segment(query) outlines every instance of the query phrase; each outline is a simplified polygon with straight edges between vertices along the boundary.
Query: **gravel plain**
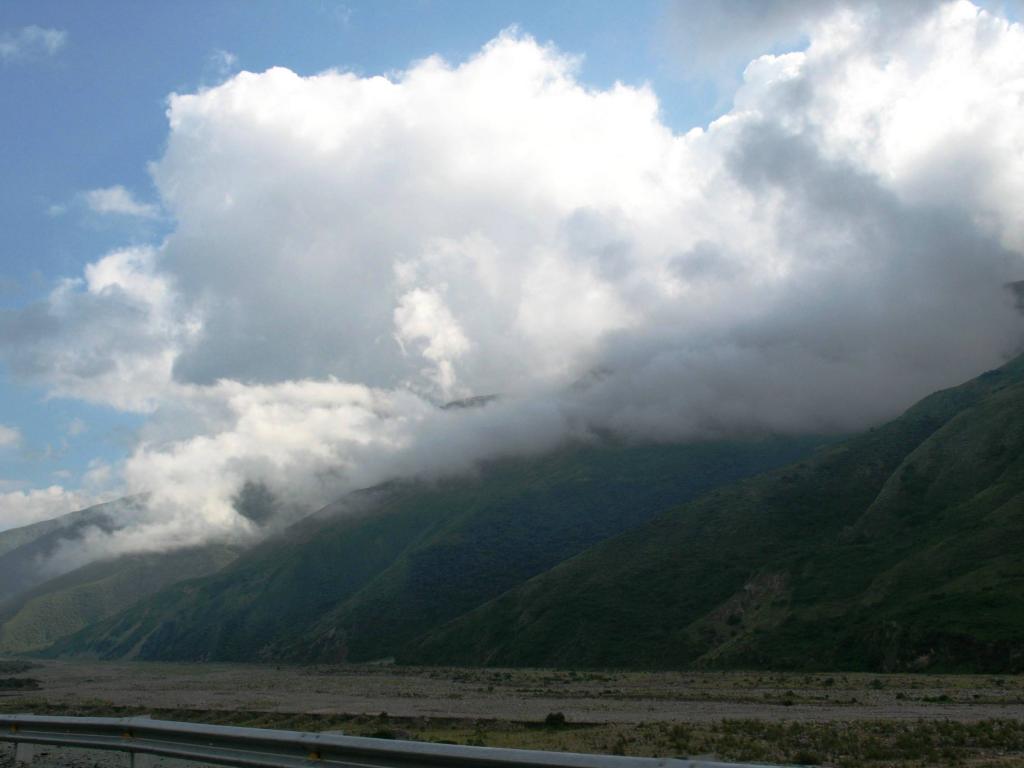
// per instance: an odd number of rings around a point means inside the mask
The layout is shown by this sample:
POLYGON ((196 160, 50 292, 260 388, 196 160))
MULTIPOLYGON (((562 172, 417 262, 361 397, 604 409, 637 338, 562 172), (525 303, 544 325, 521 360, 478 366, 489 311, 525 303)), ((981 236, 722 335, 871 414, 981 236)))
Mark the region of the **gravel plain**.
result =
MULTIPOLYGON (((683 755, 777 763, 811 762, 839 766, 961 766, 995 768, 1024 765, 1024 675, 914 675, 585 671, 522 669, 408 668, 384 665, 309 666, 65 661, 42 661, 15 676, 37 681, 37 690, 0 690, 0 714, 17 712, 117 716, 148 714, 159 719, 228 723, 295 730, 340 730, 357 735, 616 754, 683 755), (566 726, 550 729, 544 722, 553 713, 564 715, 566 726)), ((130 768, 127 754, 42 748, 33 768, 130 768)), ((13 749, 0 744, 0 768, 14 768, 13 749)), ((198 768, 182 761, 159 760, 156 768, 198 768)))
POLYGON ((943 719, 967 722, 991 719, 1024 718, 1024 677, 842 674, 643 672, 417 668, 386 666, 295 666, 119 662, 45 661, 23 675, 39 680, 40 689, 29 693, 13 692, 0 698, 0 705, 6 712, 19 699, 63 706, 104 705, 135 710, 245 710, 284 713, 333 714, 387 713, 399 717, 470 718, 534 721, 553 711, 563 712, 572 723, 634 723, 656 721, 716 721, 725 718, 780 721, 893 720, 943 719))

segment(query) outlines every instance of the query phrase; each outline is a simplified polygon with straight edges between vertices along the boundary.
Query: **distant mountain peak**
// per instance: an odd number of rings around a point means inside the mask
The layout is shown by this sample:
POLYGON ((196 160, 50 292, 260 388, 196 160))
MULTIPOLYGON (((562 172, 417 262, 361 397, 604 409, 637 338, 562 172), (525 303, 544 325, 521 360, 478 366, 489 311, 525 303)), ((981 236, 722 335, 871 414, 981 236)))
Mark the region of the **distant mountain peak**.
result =
POLYGON ((500 395, 496 394, 490 394, 475 396, 454 400, 444 404, 440 407, 443 410, 464 409, 477 408, 485 406, 494 401, 500 399, 500 395))

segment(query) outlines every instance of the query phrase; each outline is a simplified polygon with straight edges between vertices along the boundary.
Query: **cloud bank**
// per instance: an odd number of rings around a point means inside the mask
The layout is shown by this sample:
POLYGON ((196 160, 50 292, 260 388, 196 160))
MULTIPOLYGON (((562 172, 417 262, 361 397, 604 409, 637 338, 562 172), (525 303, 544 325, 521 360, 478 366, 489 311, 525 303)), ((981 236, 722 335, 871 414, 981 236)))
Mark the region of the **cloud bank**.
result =
POLYGON ((256 524, 236 507, 247 482, 265 488, 288 517, 388 478, 465 471, 481 458, 539 450, 604 429, 639 439, 700 439, 725 435, 853 430, 889 418, 928 392, 970 377, 1018 352, 1024 328, 1005 285, 1024 276, 1024 29, 961 1, 900 13, 900 35, 874 6, 835 6, 814 21, 806 50, 752 60, 730 110, 710 125, 678 135, 661 122, 656 94, 644 87, 590 88, 579 81, 577 59, 516 32, 505 32, 463 64, 429 57, 388 78, 331 71, 305 78, 285 69, 240 73, 215 87, 169 98, 167 147, 151 173, 175 229, 163 243, 107 254, 39 304, 0 315, 0 350, 12 372, 60 394, 150 414, 136 450, 112 475, 122 493, 150 492, 148 511, 113 540, 97 536, 96 551, 153 549, 205 540, 259 536, 256 524), (480 408, 440 409, 447 400, 492 393, 504 396, 480 408))

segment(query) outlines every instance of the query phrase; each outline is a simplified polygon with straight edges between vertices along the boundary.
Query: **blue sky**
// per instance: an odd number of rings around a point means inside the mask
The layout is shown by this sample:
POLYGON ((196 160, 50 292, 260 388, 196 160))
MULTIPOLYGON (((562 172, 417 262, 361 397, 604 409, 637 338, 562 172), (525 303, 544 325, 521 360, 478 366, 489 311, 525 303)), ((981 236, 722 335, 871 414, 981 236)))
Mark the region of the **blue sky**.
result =
MULTIPOLYGON (((205 0, 168 3, 114 2, 8 2, 0 5, 0 34, 33 25, 67 32, 66 42, 53 55, 33 54, 0 64, 0 112, 12 118, 0 121, 0 145, 6 147, 0 191, 0 306, 20 307, 47 294, 58 279, 79 275, 83 266, 114 247, 156 240, 173 226, 170 221, 95 215, 80 199, 86 190, 122 185, 144 202, 156 197, 146 166, 160 154, 167 134, 166 99, 171 92, 188 92, 216 83, 239 69, 258 71, 280 65, 306 75, 334 67, 366 75, 404 68, 417 59, 437 53, 456 63, 475 52, 503 29, 515 25, 542 41, 553 41, 564 51, 585 55, 581 79, 602 88, 618 80, 633 84, 650 82, 661 96, 667 122, 681 129, 713 118, 717 104, 713 86, 684 78, 658 35, 666 9, 661 2, 443 2, 424 0, 401 2, 254 2, 205 0)), ((112 460, 125 454, 141 416, 59 398, 47 399, 43 390, 0 376, 0 423, 20 429, 22 445, 0 453, 0 479, 16 487, 68 483, 95 459, 112 460), (86 424, 87 430, 69 435, 71 422, 86 424)))

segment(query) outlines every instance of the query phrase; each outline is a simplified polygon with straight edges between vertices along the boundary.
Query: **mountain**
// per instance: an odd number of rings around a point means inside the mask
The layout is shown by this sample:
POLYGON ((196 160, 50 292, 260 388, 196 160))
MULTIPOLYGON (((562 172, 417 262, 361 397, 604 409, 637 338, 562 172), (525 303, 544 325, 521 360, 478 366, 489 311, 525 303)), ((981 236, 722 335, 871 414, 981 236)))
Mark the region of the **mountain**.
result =
POLYGON ((492 462, 476 476, 433 483, 395 483, 348 497, 244 554, 212 576, 180 583, 54 644, 46 653, 153 659, 356 661, 393 657, 405 663, 650 668, 690 667, 1017 672, 1024 668, 1024 374, 1024 356, 963 385, 933 394, 890 423, 841 442, 773 440, 681 446, 616 444, 574 445, 547 456, 492 462))
POLYGON ((59 555, 63 547, 73 544, 96 530, 108 533, 118 529, 121 515, 131 510, 140 500, 128 498, 97 505, 56 518, 0 533, 0 606, 38 585, 71 569, 74 565, 66 564, 59 555))
POLYGON ((179 581, 212 573, 227 565, 236 555, 234 550, 221 544, 157 553, 135 554, 98 561, 52 579, 7 602, 0 610, 0 653, 24 653, 45 648, 57 640, 94 623, 114 615, 166 587, 179 581))
POLYGON ((399 662, 590 667, 714 667, 875 670, 1024 671, 1024 361, 1019 358, 964 385, 929 396, 894 421, 788 467, 710 493, 570 559, 408 645, 399 662))
POLYGON ((17 528, 10 529, 0 532, 0 559, 8 553, 68 524, 68 519, 85 512, 85 510, 70 513, 70 514, 17 528))
POLYGON ((435 482, 396 483, 348 497, 247 552, 217 574, 169 587, 113 618, 95 624, 54 645, 47 653, 113 658, 243 660, 265 659, 320 660, 369 660, 400 654, 414 640, 599 542, 645 522, 655 514, 716 487, 792 461, 811 452, 822 439, 775 439, 690 445, 636 445, 610 442, 569 446, 545 456, 491 462, 476 475, 435 482))

